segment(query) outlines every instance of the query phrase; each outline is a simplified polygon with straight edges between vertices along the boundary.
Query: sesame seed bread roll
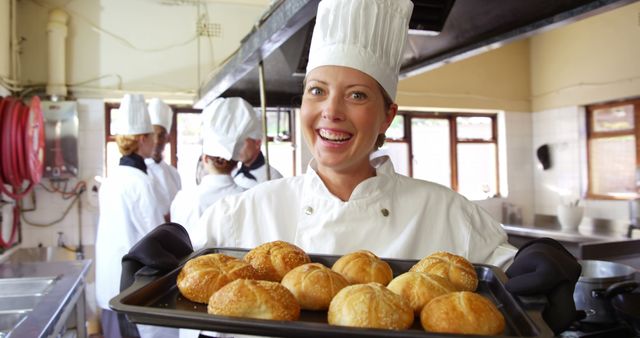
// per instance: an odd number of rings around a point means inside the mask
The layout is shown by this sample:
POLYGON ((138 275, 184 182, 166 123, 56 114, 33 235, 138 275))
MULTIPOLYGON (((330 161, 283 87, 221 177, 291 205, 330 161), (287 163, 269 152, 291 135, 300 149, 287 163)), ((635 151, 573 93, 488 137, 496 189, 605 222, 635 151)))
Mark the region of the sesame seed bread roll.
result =
POLYGON ((435 275, 417 272, 407 272, 398 276, 391 281, 387 287, 393 292, 401 296, 408 301, 416 315, 419 315, 423 307, 433 299, 437 297, 457 290, 455 286, 445 278, 435 275))
POLYGON ((239 259, 222 254, 209 254, 196 257, 188 261, 181 270, 177 277, 177 286, 183 296, 192 301, 206 304, 213 293, 231 281, 238 279, 256 279, 258 275, 257 271, 249 264, 239 259))
POLYGON ((333 264, 332 269, 342 275, 352 284, 364 284, 372 282, 376 282, 386 286, 393 278, 393 273, 391 268, 388 263, 384 261, 371 252, 366 250, 362 250, 347 254, 341 257, 333 264))
POLYGON ((283 286, 276 282, 260 280, 254 280, 240 279, 227 284, 211 296, 208 305, 207 310, 209 314, 249 318, 292 321, 298 319, 300 315, 300 307, 293 295, 283 286))
POLYGON ((280 282, 286 273, 296 267, 310 262, 310 258, 303 250, 296 246, 287 242, 281 241, 274 241, 265 243, 249 251, 244 257, 244 261, 252 265, 259 273, 261 279, 280 282))
POLYGON ((297 267, 287 273, 280 283, 287 288, 296 298, 302 309, 311 310, 326 310, 334 296, 343 288, 349 285, 349 282, 340 274, 319 263, 308 263, 297 267))
POLYGON ((381 284, 372 282, 367 284, 358 284, 345 287, 334 297, 330 304, 328 312, 328 323, 332 325, 400 330, 410 328, 414 319, 414 313, 408 302, 398 295, 392 292, 381 284))
POLYGON ((424 307, 420 314, 421 323, 425 331, 432 332, 462 334, 493 335, 499 335, 504 331, 505 325, 505 321, 503 315, 492 302, 492 301, 476 293, 465 291, 451 293, 435 298, 424 307))
POLYGON ((441 251, 432 254, 422 259, 409 270, 415 272, 423 272, 437 275, 447 279, 460 291, 475 291, 478 284, 478 279, 474 266, 464 257, 441 251))

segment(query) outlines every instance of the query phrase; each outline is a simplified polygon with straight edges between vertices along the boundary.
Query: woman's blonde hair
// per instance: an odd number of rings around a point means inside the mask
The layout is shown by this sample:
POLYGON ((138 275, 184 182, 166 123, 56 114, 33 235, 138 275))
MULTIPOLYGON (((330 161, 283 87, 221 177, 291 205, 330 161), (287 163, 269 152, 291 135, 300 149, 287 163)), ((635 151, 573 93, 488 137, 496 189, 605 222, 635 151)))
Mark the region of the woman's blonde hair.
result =
POLYGON ((127 156, 132 154, 136 152, 139 148, 139 143, 138 136, 144 136, 142 135, 116 135, 116 142, 118 146, 120 152, 123 156, 127 156))

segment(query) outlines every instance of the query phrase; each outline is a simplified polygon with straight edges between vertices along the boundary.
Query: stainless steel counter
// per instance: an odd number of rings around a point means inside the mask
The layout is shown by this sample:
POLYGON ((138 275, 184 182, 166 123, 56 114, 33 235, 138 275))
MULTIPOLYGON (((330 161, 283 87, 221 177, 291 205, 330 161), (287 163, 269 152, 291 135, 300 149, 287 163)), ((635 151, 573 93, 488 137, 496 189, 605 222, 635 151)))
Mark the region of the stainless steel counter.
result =
POLYGON ((562 228, 550 218, 543 218, 534 225, 514 225, 508 224, 502 225, 509 236, 509 242, 518 247, 533 239, 545 237, 553 238, 563 244, 572 254, 581 259, 596 259, 611 260, 622 259, 633 261, 637 260, 636 266, 640 266, 640 231, 634 229, 631 233, 631 237, 627 237, 628 231, 628 225, 623 223, 616 223, 594 222, 590 220, 584 220, 576 230, 568 230, 562 228))
POLYGON ((21 262, 10 259, 6 259, 4 263, 0 264, 0 279, 32 279, 38 277, 52 278, 53 282, 46 292, 40 295, 37 302, 27 313, 26 317, 15 326, 9 333, 9 337, 44 337, 59 335, 64 329, 71 314, 76 314, 77 337, 86 337, 85 322, 85 307, 84 290, 86 282, 86 276, 91 264, 90 260, 31 262, 21 262))

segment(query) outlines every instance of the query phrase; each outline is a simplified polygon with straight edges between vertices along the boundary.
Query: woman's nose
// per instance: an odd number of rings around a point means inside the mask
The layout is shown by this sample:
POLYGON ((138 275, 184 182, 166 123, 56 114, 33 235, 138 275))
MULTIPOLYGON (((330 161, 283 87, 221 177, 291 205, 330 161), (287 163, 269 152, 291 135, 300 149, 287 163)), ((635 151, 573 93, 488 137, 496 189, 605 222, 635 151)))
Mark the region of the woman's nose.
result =
POLYGON ((342 101, 338 98, 334 97, 330 97, 325 103, 322 113, 322 117, 329 120, 334 121, 341 121, 345 119, 344 110, 344 105, 342 101))

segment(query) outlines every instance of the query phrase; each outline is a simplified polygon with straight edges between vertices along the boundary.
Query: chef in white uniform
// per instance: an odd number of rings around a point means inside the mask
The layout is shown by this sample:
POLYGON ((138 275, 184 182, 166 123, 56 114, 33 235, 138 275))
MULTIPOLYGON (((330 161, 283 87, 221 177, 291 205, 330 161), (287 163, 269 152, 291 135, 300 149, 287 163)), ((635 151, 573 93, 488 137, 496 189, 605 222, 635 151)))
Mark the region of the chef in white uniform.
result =
POLYGON ((370 250, 380 257, 410 259, 419 259, 437 250, 446 250, 466 257, 473 262, 506 266, 517 250, 507 243, 507 235, 499 224, 485 211, 454 191, 437 184, 396 174, 388 156, 371 162, 369 156, 376 149, 397 112, 397 105, 393 102, 398 82, 398 74, 412 8, 411 1, 321 1, 312 40, 300 116, 302 129, 314 158, 305 175, 261 184, 243 194, 225 198, 204 212, 198 229, 207 232, 197 235, 208 239, 207 247, 223 246, 251 248, 268 241, 279 240, 289 241, 312 253, 339 255, 362 249, 370 250), (344 8, 361 12, 356 17, 344 8))
POLYGON ((250 124, 247 129, 246 138, 244 139, 238 152, 238 159, 242 164, 236 168, 232 174, 236 183, 240 186, 246 189, 250 189, 260 183, 284 177, 279 171, 270 165, 267 166, 264 155, 261 150, 262 140, 264 136, 260 114, 253 109, 251 114, 246 122, 250 124), (270 177, 267 176, 267 168, 269 168, 270 177))
POLYGON ((182 225, 189 231, 195 227, 203 211, 222 197, 242 192, 246 190, 236 184, 231 174, 238 162, 239 154, 243 142, 251 131, 253 107, 243 99, 238 97, 218 98, 203 110, 202 114, 203 118, 201 133, 203 137, 203 150, 202 161, 207 173, 195 188, 188 190, 181 190, 173 201, 171 207, 171 213, 172 221, 182 225))
POLYGON ((158 98, 153 98, 149 101, 148 108, 154 135, 154 146, 151 158, 145 159, 148 174, 157 184, 159 204, 165 218, 168 220, 170 205, 177 193, 181 188, 181 180, 177 169, 163 161, 165 145, 169 140, 169 134, 171 130, 173 118, 173 111, 167 104, 158 98))
POLYGON ((99 204, 100 210, 96 243, 96 290, 97 304, 102 310, 103 333, 105 337, 120 337, 117 314, 109 309, 108 301, 119 293, 120 284, 118 278, 121 273, 121 259, 136 242, 158 225, 163 223, 162 213, 157 207, 157 201, 152 182, 147 173, 147 169, 144 159, 151 156, 154 142, 151 123, 143 95, 126 94, 122 100, 119 110, 119 117, 115 124, 116 141, 122 156, 119 166, 111 171, 99 190, 99 204))

